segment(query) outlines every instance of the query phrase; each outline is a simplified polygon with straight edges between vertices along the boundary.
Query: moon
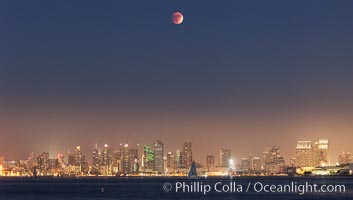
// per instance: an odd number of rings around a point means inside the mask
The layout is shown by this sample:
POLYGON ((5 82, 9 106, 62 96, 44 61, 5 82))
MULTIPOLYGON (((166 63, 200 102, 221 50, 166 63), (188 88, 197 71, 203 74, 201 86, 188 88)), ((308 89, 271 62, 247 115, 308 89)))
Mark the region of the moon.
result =
POLYGON ((179 25, 183 22, 183 18, 184 18, 182 14, 183 13, 177 12, 175 12, 172 16, 172 20, 174 24, 179 25))

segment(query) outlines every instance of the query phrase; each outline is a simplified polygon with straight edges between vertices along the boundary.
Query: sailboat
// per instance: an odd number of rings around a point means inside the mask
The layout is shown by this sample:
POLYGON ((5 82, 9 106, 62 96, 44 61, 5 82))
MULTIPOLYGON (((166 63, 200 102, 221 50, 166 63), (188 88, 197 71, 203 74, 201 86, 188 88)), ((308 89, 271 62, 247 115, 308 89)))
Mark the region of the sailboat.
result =
POLYGON ((192 179, 198 178, 196 167, 195 161, 193 161, 189 172, 187 178, 192 179))

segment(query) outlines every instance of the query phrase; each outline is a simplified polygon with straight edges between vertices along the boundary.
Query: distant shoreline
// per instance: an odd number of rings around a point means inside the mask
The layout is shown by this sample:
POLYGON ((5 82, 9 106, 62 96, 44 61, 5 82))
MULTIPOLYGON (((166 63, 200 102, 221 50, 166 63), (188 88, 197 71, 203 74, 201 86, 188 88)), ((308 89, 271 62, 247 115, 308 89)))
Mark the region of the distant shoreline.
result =
POLYGON ((231 177, 227 176, 215 176, 204 178, 206 177, 201 177, 194 179, 189 179, 186 177, 172 177, 140 176, 120 177, 100 176, 78 177, 39 177, 35 178, 31 177, 0 177, 0 181, 14 181, 18 180, 25 181, 46 181, 51 180, 58 181, 63 180, 74 181, 83 180, 81 181, 90 180, 104 181, 115 180, 125 181, 130 180, 152 180, 150 181, 159 180, 184 180, 188 181, 203 180, 252 180, 250 179, 256 180, 279 179, 277 180, 299 179, 352 179, 353 182, 353 176, 349 175, 341 175, 337 176, 332 175, 328 176, 235 176, 231 177))

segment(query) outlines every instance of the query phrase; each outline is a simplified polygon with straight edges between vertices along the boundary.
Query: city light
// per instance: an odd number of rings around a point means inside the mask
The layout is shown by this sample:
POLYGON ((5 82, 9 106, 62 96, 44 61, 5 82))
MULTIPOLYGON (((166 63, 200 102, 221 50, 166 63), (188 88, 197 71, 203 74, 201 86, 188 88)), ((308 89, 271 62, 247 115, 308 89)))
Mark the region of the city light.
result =
MULTIPOLYGON (((347 175, 352 174, 353 166, 353 156, 349 153, 344 153, 338 156, 339 162, 334 166, 329 165, 329 145, 319 148, 319 142, 303 141, 298 141, 294 157, 288 163, 281 153, 279 145, 275 145, 270 148, 265 148, 261 156, 253 153, 243 157, 237 163, 231 150, 226 148, 220 148, 218 152, 218 164, 216 155, 209 154, 202 161, 195 159, 191 141, 184 142, 181 148, 166 153, 164 143, 157 139, 152 145, 145 144, 141 154, 139 144, 130 146, 126 143, 120 143, 115 150, 113 145, 108 148, 108 144, 104 144, 100 146, 96 144, 90 155, 92 162, 88 163, 87 157, 81 150, 81 146, 75 146, 75 151, 70 152, 66 155, 59 153, 53 154, 44 151, 35 157, 33 153, 25 160, 16 161, 6 160, 2 155, 0 158, 0 176, 33 176, 35 170, 37 176, 92 176, 96 175, 101 176, 187 176, 192 163, 194 163, 200 176, 231 176, 235 175, 244 176, 259 176, 289 175, 292 173, 298 175, 302 175, 311 174, 316 176, 325 175, 347 175)), ((325 142, 325 144, 329 144, 327 140, 319 140, 325 142)))
POLYGON ((235 169, 235 163, 233 159, 229 159, 229 168, 231 169, 235 169))

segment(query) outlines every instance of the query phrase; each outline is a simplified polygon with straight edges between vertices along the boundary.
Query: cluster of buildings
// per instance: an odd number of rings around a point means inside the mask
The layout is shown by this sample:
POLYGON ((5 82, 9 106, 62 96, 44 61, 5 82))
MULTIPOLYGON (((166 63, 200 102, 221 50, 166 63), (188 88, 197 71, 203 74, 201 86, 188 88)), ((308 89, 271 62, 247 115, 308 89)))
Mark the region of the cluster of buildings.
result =
POLYGON ((262 153, 262 157, 258 156, 254 156, 253 154, 250 154, 249 157, 243 157, 241 160, 240 166, 238 172, 242 173, 243 174, 280 174, 285 173, 286 167, 287 167, 285 161, 284 157, 280 155, 280 146, 276 145, 271 148, 265 148, 264 152, 262 153))
MULTIPOLYGON (((184 142, 181 147, 174 152, 166 152, 162 141, 158 140, 151 145, 138 145, 120 144, 118 148, 114 149, 107 145, 100 146, 96 144, 91 151, 91 163, 88 162, 80 146, 76 146, 73 150, 69 150, 66 158, 64 154, 60 153, 53 156, 46 152, 41 153, 35 157, 32 152, 27 159, 18 161, 8 161, 3 157, 0 156, 0 176, 135 176, 185 176, 188 172, 194 160, 191 141, 184 142)), ((209 176, 234 175, 267 175, 290 174, 303 174, 308 173, 316 175, 323 175, 338 174, 344 172, 347 174, 352 173, 351 169, 353 160, 353 156, 348 152, 343 152, 338 158, 339 163, 331 167, 329 160, 329 141, 322 139, 317 141, 298 141, 296 146, 295 157, 290 159, 289 163, 286 163, 285 158, 281 155, 280 146, 276 145, 270 148, 265 148, 261 156, 251 154, 247 157, 242 157, 238 163, 233 159, 231 150, 224 148, 219 149, 217 159, 215 155, 207 155, 205 159, 205 165, 196 162, 196 166, 201 174, 209 176)))
POLYGON ((329 144, 328 140, 320 140, 315 142, 309 141, 298 141, 297 143, 295 160, 293 164, 296 166, 303 167, 315 167, 320 166, 324 167, 329 165, 329 144))

